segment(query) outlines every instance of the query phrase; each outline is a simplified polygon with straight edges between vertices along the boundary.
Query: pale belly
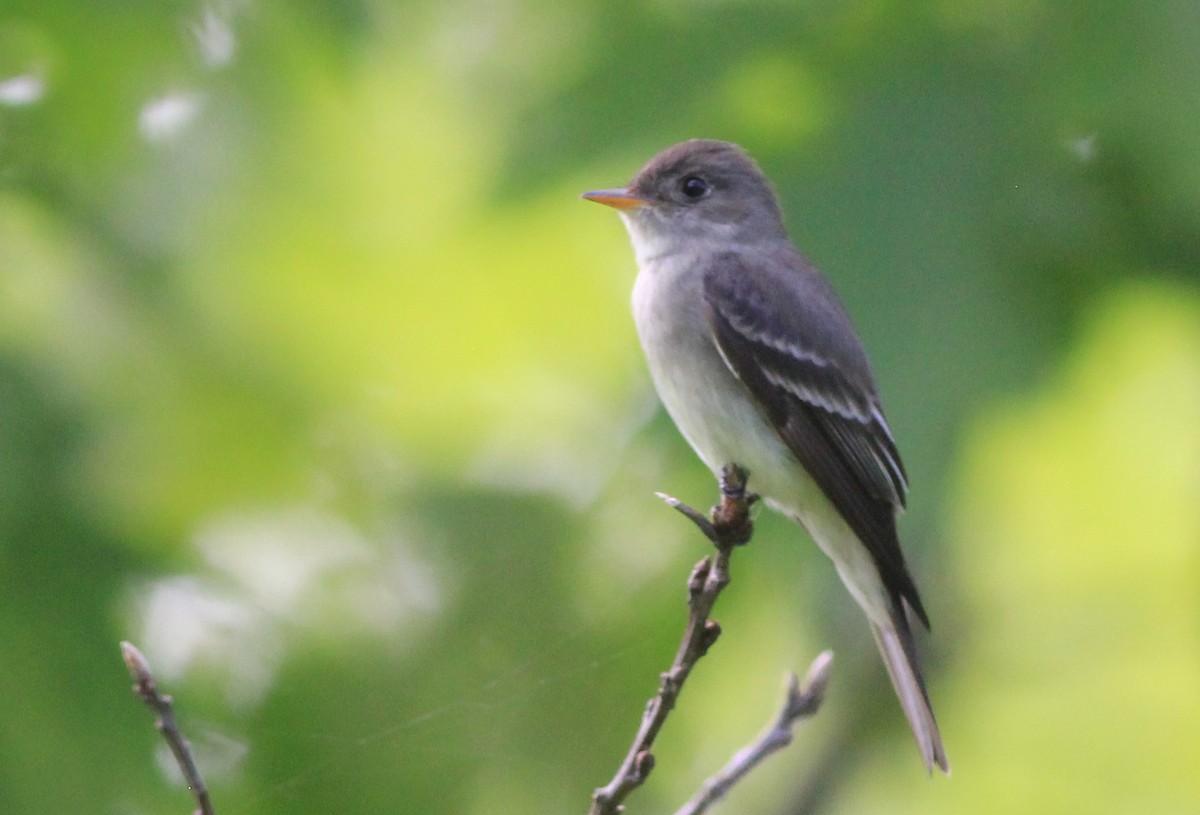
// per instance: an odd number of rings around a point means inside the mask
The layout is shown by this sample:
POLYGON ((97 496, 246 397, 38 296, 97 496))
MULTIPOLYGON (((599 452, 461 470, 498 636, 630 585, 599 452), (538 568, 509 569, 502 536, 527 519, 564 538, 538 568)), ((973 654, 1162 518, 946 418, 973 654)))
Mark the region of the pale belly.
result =
POLYGON ((890 607, 875 565, 868 552, 777 433, 742 382, 732 372, 715 345, 705 311, 699 274, 676 276, 661 268, 639 274, 634 289, 634 317, 653 382, 667 411, 686 440, 715 475, 727 464, 737 464, 749 472, 749 488, 763 496, 769 505, 800 523, 833 561, 848 589, 871 619, 881 623, 889 619, 890 607), (669 299, 662 296, 664 286, 675 286, 669 299))

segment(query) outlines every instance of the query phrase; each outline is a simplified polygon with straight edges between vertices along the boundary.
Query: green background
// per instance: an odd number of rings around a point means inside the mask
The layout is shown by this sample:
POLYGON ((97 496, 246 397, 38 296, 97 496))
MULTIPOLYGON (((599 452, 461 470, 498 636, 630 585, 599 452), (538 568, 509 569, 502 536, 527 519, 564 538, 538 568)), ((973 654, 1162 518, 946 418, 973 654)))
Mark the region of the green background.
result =
POLYGON ((670 812, 768 720, 786 676, 829 646, 838 653, 828 704, 791 747, 737 788, 725 812, 1197 813, 1200 802, 1200 5, 1182 1, 941 0, 838 2, 357 2, 8 0, 0 14, 0 813, 186 813, 192 808, 127 680, 116 643, 138 642, 174 696, 222 814, 584 812, 592 789, 610 778, 683 625, 685 577, 706 543, 652 496, 659 489, 706 507, 716 488, 656 405, 627 310, 635 264, 618 219, 577 194, 625 182, 654 151, 683 138, 708 135, 745 144, 777 184, 795 238, 836 284, 861 330, 915 489, 901 530, 935 627, 922 644, 954 775, 927 779, 861 619, 827 563, 801 533, 765 512, 717 610, 726 634, 695 674, 657 749, 658 767, 629 813, 670 812))

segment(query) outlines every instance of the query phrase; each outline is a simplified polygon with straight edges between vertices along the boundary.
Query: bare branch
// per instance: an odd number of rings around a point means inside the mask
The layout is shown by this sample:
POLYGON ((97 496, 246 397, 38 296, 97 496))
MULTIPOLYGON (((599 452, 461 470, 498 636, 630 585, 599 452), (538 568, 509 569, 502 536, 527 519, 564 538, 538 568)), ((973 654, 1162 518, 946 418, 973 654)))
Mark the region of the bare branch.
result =
POLYGON ((693 521, 716 546, 716 555, 703 558, 693 569, 687 583, 689 613, 683 636, 670 669, 661 675, 658 692, 647 704, 639 729, 629 750, 612 780, 594 792, 589 815, 615 815, 623 810, 622 802, 630 793, 644 782, 654 765, 652 746, 692 669, 720 635, 720 626, 709 617, 718 596, 729 582, 729 559, 734 549, 750 540, 753 529, 749 511, 757 497, 746 491, 746 473, 739 468, 730 466, 723 470, 721 478, 722 503, 712 509, 709 518, 670 496, 660 495, 663 500, 693 521))
POLYGON ((776 717, 764 732, 751 744, 736 753, 725 767, 705 782, 699 792, 686 804, 676 811, 675 815, 700 815, 723 797, 742 778, 771 754, 787 746, 792 742, 795 724, 816 714, 822 704, 831 669, 833 655, 831 651, 824 651, 814 660, 809 669, 802 686, 794 673, 790 675, 785 701, 776 717))
POLYGON ((200 774, 189 744, 178 728, 173 711, 172 698, 159 692, 148 662, 140 651, 129 642, 122 642, 121 647, 123 659, 134 681, 133 691, 156 715, 155 727, 163 736, 173 754, 186 782, 198 805, 195 815, 215 815, 207 789, 200 774))

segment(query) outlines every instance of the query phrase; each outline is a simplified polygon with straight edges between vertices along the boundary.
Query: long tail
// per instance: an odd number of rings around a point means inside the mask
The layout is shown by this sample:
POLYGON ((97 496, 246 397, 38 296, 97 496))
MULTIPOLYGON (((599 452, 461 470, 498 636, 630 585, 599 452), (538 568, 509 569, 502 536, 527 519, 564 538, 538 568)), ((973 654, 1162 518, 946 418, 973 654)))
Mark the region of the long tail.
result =
POLYGON ((899 602, 889 625, 882 626, 872 622, 871 628, 905 715, 918 743, 925 765, 930 772, 935 765, 948 775, 950 768, 922 675, 917 661, 913 636, 902 606, 899 602))

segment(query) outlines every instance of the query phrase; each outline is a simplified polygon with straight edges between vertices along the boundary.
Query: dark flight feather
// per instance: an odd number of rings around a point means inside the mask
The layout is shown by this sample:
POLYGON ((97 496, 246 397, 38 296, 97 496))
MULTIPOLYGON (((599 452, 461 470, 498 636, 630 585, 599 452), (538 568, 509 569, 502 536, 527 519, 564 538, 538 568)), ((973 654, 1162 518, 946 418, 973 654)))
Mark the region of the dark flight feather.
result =
POLYGON ((777 432, 868 549, 899 612, 906 603, 928 629, 929 621, 900 548, 895 519, 906 499, 908 484, 902 462, 884 418, 866 358, 846 315, 824 279, 791 247, 779 248, 794 255, 779 263, 765 263, 747 275, 745 256, 731 252, 718 255, 704 273, 704 292, 714 337, 723 357, 762 407, 777 432), (772 278, 799 274, 800 287, 792 279, 772 286, 772 278))

